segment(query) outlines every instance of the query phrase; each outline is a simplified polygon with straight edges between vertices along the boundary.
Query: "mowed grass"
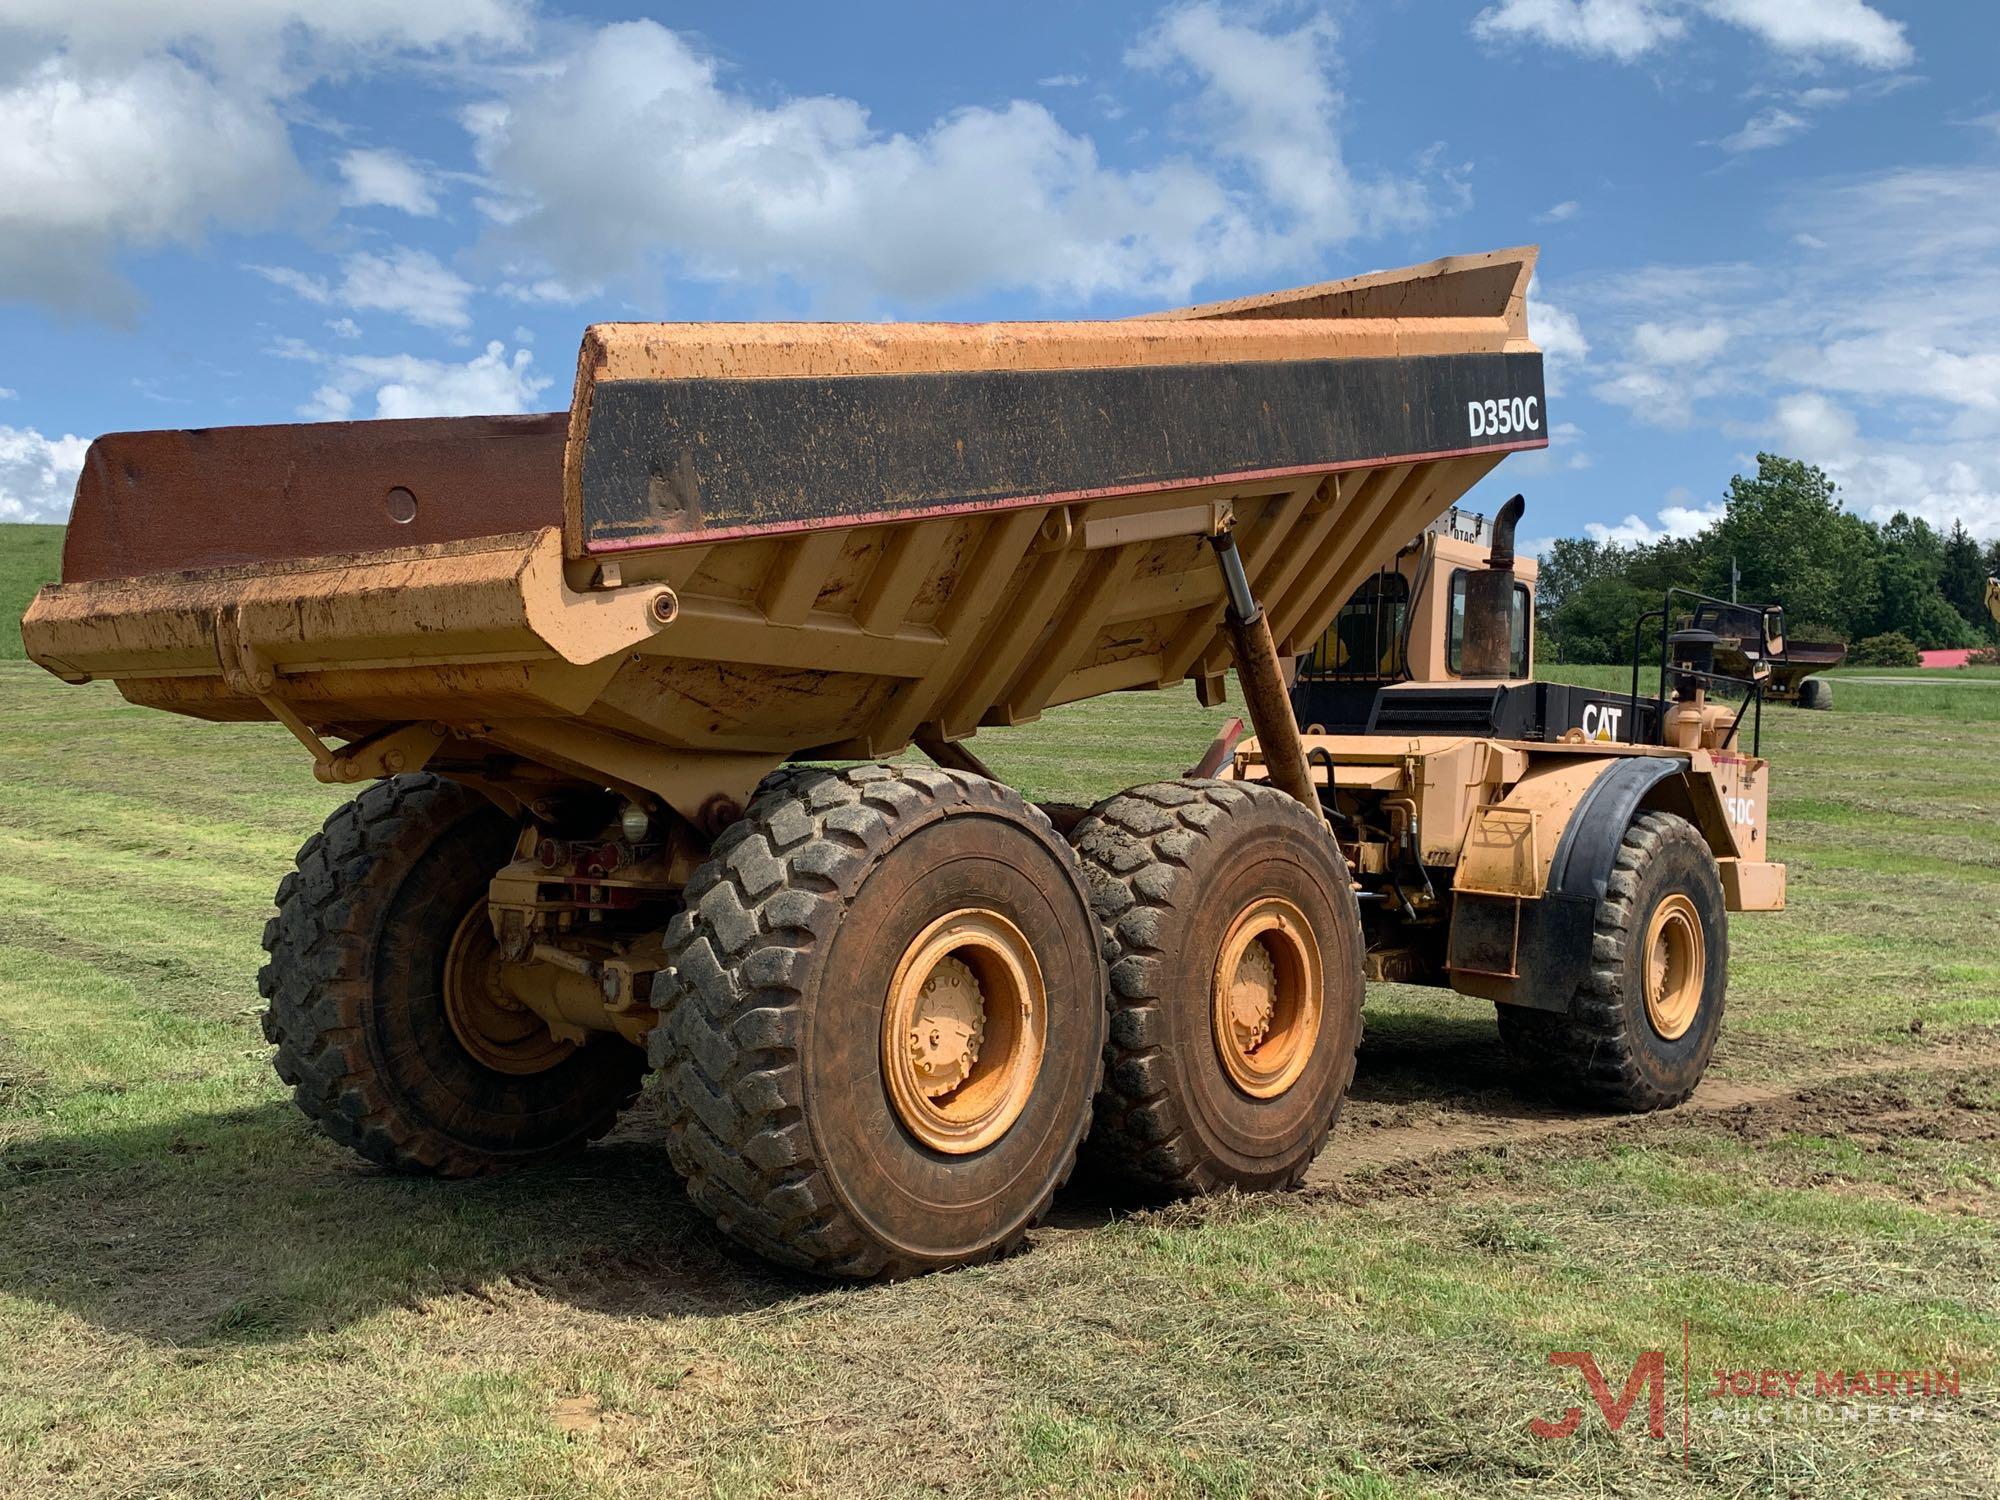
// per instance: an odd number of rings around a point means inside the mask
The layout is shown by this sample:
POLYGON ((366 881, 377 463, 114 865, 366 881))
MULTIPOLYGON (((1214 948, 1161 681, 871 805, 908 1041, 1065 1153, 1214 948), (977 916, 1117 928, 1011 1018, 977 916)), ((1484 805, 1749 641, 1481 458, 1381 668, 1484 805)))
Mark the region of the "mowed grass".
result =
POLYGON ((64 528, 56 525, 8 524, 0 527, 0 660, 21 658, 22 650, 19 619, 37 587, 58 575, 64 528))
MULTIPOLYGON (((1714 1074, 1752 1101, 1350 1174, 1306 1194, 1139 1210, 1087 1182, 1070 1188, 1031 1253, 992 1267, 893 1286, 830 1289, 741 1257, 685 1205, 646 1110, 576 1161, 492 1183, 416 1183, 378 1174, 310 1132, 271 1073, 256 1019, 257 934, 294 848, 336 802, 281 729, 203 725, 130 708, 108 687, 65 688, 24 662, 0 662, 0 1494, 30 1496, 877 1494, 1987 1494, 2000 1474, 2000 947, 1991 920, 2000 881, 2000 723, 1920 708, 1827 713, 1769 712, 1774 849, 1792 865, 1792 909, 1734 922, 1730 1012, 1714 1074), (1714 1369, 1958 1369, 1964 1386, 1920 1425, 1877 1417, 1738 1425, 1769 1405, 1706 1398, 1714 1369), (1550 1352, 1593 1350, 1616 1392, 1638 1355, 1668 1353, 1668 1435, 1647 1436, 1644 1398, 1618 1437, 1550 1352), (1579 1404, 1588 1419, 1568 1441, 1536 1439, 1527 1424, 1579 1404)), ((1329 1153, 1470 1095, 1489 1119, 1542 1107, 1491 1044, 1491 1010, 1440 991, 1376 992, 1355 1107, 1329 1153)), ((1228 713, 1164 693, 1103 699, 979 743, 1000 770, 1039 797, 1079 801, 1187 766, 1228 713)))

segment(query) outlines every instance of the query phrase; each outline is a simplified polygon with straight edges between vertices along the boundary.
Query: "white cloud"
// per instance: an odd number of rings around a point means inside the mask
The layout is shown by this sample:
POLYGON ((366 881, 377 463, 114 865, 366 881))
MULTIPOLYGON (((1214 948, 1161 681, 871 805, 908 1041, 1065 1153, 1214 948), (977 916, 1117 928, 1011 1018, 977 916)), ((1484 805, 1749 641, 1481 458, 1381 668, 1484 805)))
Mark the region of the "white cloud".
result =
POLYGON ((1575 52, 1631 62, 1685 36, 1689 16, 1702 16, 1749 32, 1777 52, 1798 59, 1835 58, 1876 69, 1906 66, 1915 57, 1900 22, 1892 21, 1863 0, 1501 0, 1476 14, 1472 26, 1474 35, 1487 42, 1532 41, 1575 52))
POLYGON ((0 425, 0 522, 60 522, 67 517, 89 440, 71 435, 51 439, 34 429, 0 425))
POLYGON ((532 277, 522 281, 506 280, 494 287, 495 293, 521 303, 563 306, 572 306, 598 298, 604 291, 601 283, 573 284, 554 277, 532 277))
POLYGON ((1081 300, 1107 295, 1181 298, 1205 278, 1308 265, 1327 247, 1376 228, 1417 222, 1432 210, 1424 189, 1410 182, 1362 180, 1342 160, 1332 22, 1315 16, 1289 32, 1266 33, 1232 21, 1213 3, 1173 9, 1132 52, 1130 64, 1180 79, 1195 91, 1184 122, 1207 161, 1177 155, 1131 170, 1105 165, 1091 139, 1068 132, 1043 105, 1023 101, 955 110, 916 134, 883 131, 853 99, 754 96, 728 87, 715 60, 669 29, 647 20, 603 27, 462 116, 491 185, 478 204, 519 269, 507 282, 531 298, 664 271, 718 284, 786 284, 825 305, 931 304, 1007 288, 1081 300))
POLYGON ((468 302, 475 288, 428 252, 394 246, 384 253, 358 252, 344 258, 338 283, 288 267, 248 266, 251 271, 317 305, 339 305, 360 311, 383 311, 406 317, 421 326, 459 332, 471 324, 468 302))
POLYGON ((1855 412, 1821 393, 1809 390, 1780 397, 1762 431, 1780 451, 1822 466, 1842 487, 1845 499, 1867 518, 1883 523, 1899 512, 1921 516, 1943 531, 1959 521, 1979 540, 2000 539, 2000 462, 1992 443, 1983 441, 1912 441, 1879 433, 1864 436, 1855 412))
POLYGON ((326 326, 337 338, 352 339, 361 337, 362 329, 354 319, 347 316, 327 321, 326 326))
POLYGON ((1674 366, 1708 363, 1720 355, 1730 338, 1729 329, 1719 321, 1710 320, 1695 324, 1664 324, 1643 321, 1633 330, 1632 343, 1636 356, 1647 364, 1674 366))
POLYGON ((1584 529, 1589 538, 1601 544, 1628 546, 1650 546, 1664 539, 1692 537, 1723 518, 1727 507, 1720 503, 1704 507, 1693 504, 1694 497, 1684 489, 1677 487, 1667 495, 1668 503, 1656 513, 1655 524, 1644 521, 1636 514, 1629 514, 1620 522, 1609 525, 1597 522, 1586 523, 1584 529))
POLYGON ((310 189, 292 148, 288 119, 300 94, 316 80, 384 56, 521 45, 531 33, 529 0, 342 0, 207 0, 199 6, 162 4, 155 0, 7 0, 4 21, 11 70, 0 74, 0 296, 116 320, 133 315, 139 298, 115 265, 121 252, 198 244, 212 231, 258 229, 296 211, 310 189))
POLYGON ((462 330, 471 324, 467 304, 474 288, 427 252, 397 246, 382 256, 366 251, 345 258, 339 294, 344 305, 359 310, 380 310, 403 316, 422 326, 445 330, 462 330))
MULTIPOLYGON (((1699 323, 1642 320, 1625 332, 1626 357, 1605 367, 1592 392, 1601 400, 1626 407, 1639 420, 1649 425, 1673 428, 1689 426, 1695 419, 1697 402, 1721 391, 1736 377, 1732 367, 1719 359, 1732 337, 1731 328, 1722 321, 1710 319, 1699 323)), ((1682 314, 1682 306, 1673 306, 1674 313, 1682 314)))
POLYGON ((268 66, 289 51, 292 66, 304 65, 303 53, 333 51, 348 55, 386 50, 427 52, 465 46, 510 47, 525 44, 533 30, 533 0, 338 0, 202 0, 199 5, 173 6, 154 0, 7 0, 7 23, 24 31, 60 37, 69 47, 87 51, 119 52, 190 47, 220 58, 230 72, 248 66, 251 54, 261 54, 268 66))
POLYGON ((275 357, 295 362, 322 363, 325 357, 319 349, 302 339, 292 336, 276 336, 266 348, 265 352, 275 357))
POLYGON ((1503 0, 1477 14, 1472 25, 1475 36, 1489 42, 1533 40, 1570 51, 1630 61, 1681 35, 1686 25, 1669 7, 1654 0, 1503 0))
POLYGON ((333 291, 326 280, 290 267, 249 264, 245 268, 276 285, 310 302, 325 305, 333 301, 333 291))
POLYGON ((14 388, 0 387, 0 400, 12 400, 17 398, 18 393, 14 388))
POLYGON ((519 348, 510 357, 503 343, 490 341, 482 353, 462 363, 424 359, 414 356, 343 356, 328 360, 328 378, 300 414, 324 420, 341 420, 359 415, 386 418, 518 413, 529 410, 554 381, 533 371, 531 351, 519 348), (357 411, 357 402, 372 398, 374 409, 357 411))
MULTIPOLYGON (((1514 479, 1523 480, 1544 477, 1559 470, 1582 471, 1593 467, 1593 457, 1584 446, 1585 436, 1581 428, 1573 422, 1556 422, 1549 430, 1550 443, 1547 448, 1518 454, 1510 458, 1505 473, 1514 479)), ((1524 549, 1538 552, 1546 547, 1545 540, 1524 549)))
POLYGON ((1689 503, 1694 498, 1684 489, 1677 487, 1669 493, 1670 500, 1678 501, 1662 508, 1656 516, 1666 535, 1674 537, 1691 537, 1712 526, 1724 518, 1727 508, 1725 503, 1717 502, 1708 506, 1696 506, 1689 503))
POLYGON ((1694 400, 1696 396, 1710 394, 1707 381, 1691 386, 1681 373, 1628 364, 1615 370, 1593 387, 1593 393, 1600 400, 1627 408, 1635 418, 1649 425, 1673 428, 1686 427, 1694 421, 1694 400))
POLYGON ((1757 113, 1739 129, 1719 142, 1722 148, 1733 153, 1741 153, 1778 147, 1806 133, 1811 127, 1806 118, 1780 106, 1771 106, 1757 113))
POLYGON ((1723 149, 1736 154, 1781 147, 1816 128, 1819 114, 1851 102, 1877 100, 1916 81, 1912 74, 1899 73, 1852 87, 1813 86, 1787 91, 1760 87, 1751 91, 1751 98, 1776 96, 1779 102, 1765 106, 1735 132, 1714 143, 1723 149))
POLYGON ((1771 426, 1784 454, 1820 464, 1838 463, 1854 454, 1859 429, 1852 413, 1818 392, 1795 392, 1779 399, 1774 409, 1771 426))
POLYGON ((1542 213, 1536 216, 1537 222, 1552 224, 1565 222, 1575 217, 1580 212, 1581 206, 1576 200, 1565 200, 1554 205, 1542 213))
POLYGON ((138 297, 114 267, 118 250, 197 244, 213 227, 248 228, 264 224, 304 187, 283 122, 271 100, 235 93, 174 56, 145 58, 100 71, 60 54, 28 69, 0 91, 0 297, 34 301, 68 312, 123 319, 134 313, 138 297))
POLYGON ((1548 451, 1558 459, 1562 468, 1575 471, 1591 468, 1593 461, 1591 455, 1583 448, 1584 434, 1577 424, 1566 422, 1557 422, 1550 429, 1551 446, 1548 451))
POLYGON ((1265 235, 1305 247, 1339 242, 1371 228, 1421 222, 1430 212, 1423 191, 1410 182, 1356 180, 1345 165, 1337 125, 1344 101, 1334 82, 1339 34, 1327 14, 1314 15, 1290 32, 1267 32, 1231 21, 1218 3, 1196 3, 1168 10, 1154 30, 1129 51, 1128 62, 1147 70, 1190 73, 1200 85, 1192 111, 1210 152, 1247 170, 1263 202, 1290 214, 1290 229, 1265 226, 1265 235))
POLYGON ((1087 80, 1081 75, 1070 72, 1043 77, 1037 80, 1037 86, 1047 89, 1072 88, 1082 86, 1087 80))
POLYGON ((1805 57, 1838 57, 1872 68, 1904 67, 1915 58, 1901 22, 1891 21, 1864 0, 1700 0, 1702 8, 1718 19, 1749 30, 1780 52, 1805 57))
POLYGON ((342 200, 347 207, 384 206, 418 217, 434 217, 439 210, 432 177, 424 168, 401 153, 385 149, 359 149, 343 153, 337 165, 345 184, 342 200))
POLYGON ((1530 335, 1543 351, 1546 388, 1550 396, 1562 395, 1567 374, 1587 360, 1590 346, 1576 317, 1546 297, 1538 275, 1530 278, 1528 322, 1530 335))
POLYGON ((2000 536, 2000 167, 1970 165, 1898 169, 1794 186, 1775 199, 1769 215, 1804 248, 1781 264, 1668 266, 1564 283, 1564 298, 1605 342, 1628 353, 1605 367, 1594 393, 1659 426, 1699 425, 1820 463, 1840 482, 1857 512, 1881 518, 1905 509, 1945 528, 1958 519, 1982 539, 2000 536), (1701 323, 1687 323, 1690 308, 1701 310, 1701 323))

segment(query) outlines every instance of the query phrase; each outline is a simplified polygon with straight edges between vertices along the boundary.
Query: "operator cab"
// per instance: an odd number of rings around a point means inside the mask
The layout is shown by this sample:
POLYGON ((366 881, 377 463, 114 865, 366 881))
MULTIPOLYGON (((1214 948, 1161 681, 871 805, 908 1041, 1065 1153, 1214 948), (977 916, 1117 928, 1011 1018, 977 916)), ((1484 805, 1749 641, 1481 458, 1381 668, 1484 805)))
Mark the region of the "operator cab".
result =
POLYGON ((1493 518, 1455 508, 1442 516, 1355 590, 1322 637, 1299 659, 1291 697, 1296 719, 1308 732, 1394 734, 1457 733, 1524 741, 1576 738, 1609 742, 1651 739, 1653 703, 1639 702, 1640 724, 1627 723, 1634 709, 1628 694, 1534 681, 1536 561, 1514 557, 1512 535, 1526 502, 1517 495, 1493 518))

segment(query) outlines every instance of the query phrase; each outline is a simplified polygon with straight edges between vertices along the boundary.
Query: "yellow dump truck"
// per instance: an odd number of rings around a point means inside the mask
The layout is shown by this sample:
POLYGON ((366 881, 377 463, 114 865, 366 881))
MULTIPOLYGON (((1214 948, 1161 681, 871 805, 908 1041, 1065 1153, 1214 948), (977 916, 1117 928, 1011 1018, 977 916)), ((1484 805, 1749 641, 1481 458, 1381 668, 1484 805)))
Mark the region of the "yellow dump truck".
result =
MULTIPOLYGON (((1106 1167, 1170 1192, 1296 1183, 1329 1134, 1354 1067, 1365 966, 1394 967, 1362 918, 1385 901, 1447 931, 1453 982, 1516 1007, 1565 1058, 1660 1015, 1666 1045, 1706 1052, 1721 1005, 1724 906, 1771 905, 1779 876, 1762 858, 1763 763, 1734 749, 1695 677, 1680 677, 1656 746, 1409 733, 1326 746, 1300 741, 1282 666, 1400 546, 1510 452, 1547 443, 1541 360, 1525 321, 1532 251, 1501 251, 1133 321, 1005 324, 616 324, 587 331, 567 414, 119 434, 90 447, 63 562, 22 623, 29 654, 65 681, 111 680, 130 701, 201 719, 281 722, 325 781, 359 790, 302 848, 265 934, 265 1029, 300 1108, 332 1136, 390 1168, 464 1176, 541 1160, 601 1135, 657 1069, 669 1154, 695 1202, 731 1235, 777 1260, 840 1276, 899 1274, 988 1258, 1022 1241, 1086 1143, 1106 1167), (1147 785, 1058 820, 985 772, 970 737, 1092 695, 1194 683, 1213 702, 1234 667, 1258 736, 1220 775, 1147 785), (1605 1022, 1626 985, 1673 995, 1605 1022), (1591 930, 1627 943, 1610 980, 1591 930)), ((1466 594, 1467 671, 1507 678, 1492 585, 1466 594)))

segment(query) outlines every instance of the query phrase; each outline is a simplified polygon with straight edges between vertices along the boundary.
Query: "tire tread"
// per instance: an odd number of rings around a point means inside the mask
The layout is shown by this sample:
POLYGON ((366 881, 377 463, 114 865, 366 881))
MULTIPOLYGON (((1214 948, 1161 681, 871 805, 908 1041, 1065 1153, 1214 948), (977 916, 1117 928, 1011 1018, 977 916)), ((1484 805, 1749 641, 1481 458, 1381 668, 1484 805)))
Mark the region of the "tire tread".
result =
MULTIPOLYGON (((815 1158, 805 1115, 801 1047, 811 955, 832 940, 865 870, 893 844, 900 824, 939 812, 991 810, 1035 828, 1062 860, 1074 858, 1046 816, 1002 784, 965 773, 919 766, 860 765, 843 769, 789 768, 767 778, 741 819, 724 832, 685 889, 685 908, 667 930, 675 996, 649 1052, 663 1079, 667 1149, 692 1198, 726 1234, 772 1261, 825 1276, 854 1278, 905 1277, 930 1267, 877 1244, 839 1200, 825 1170, 815 1158), (777 878, 751 886, 745 868, 773 871, 777 878)), ((1018 1230, 960 1264, 990 1261, 1017 1249, 1075 1168, 1072 1155, 1018 1230)))
MULTIPOLYGON (((1315 837, 1326 837, 1323 822, 1296 800, 1268 785, 1213 779, 1186 778, 1134 787, 1099 804, 1071 835, 1083 861, 1103 935, 1111 982, 1111 1019, 1105 1047, 1105 1068, 1085 1155, 1095 1168, 1142 1183, 1166 1196, 1196 1196, 1231 1186, 1228 1177, 1199 1149, 1175 1102, 1167 1077, 1171 1060, 1163 1043, 1159 931, 1184 916, 1185 902, 1200 895, 1185 888, 1187 878, 1200 862, 1199 847, 1223 821, 1258 803, 1315 837)), ((1270 1188, 1288 1191, 1302 1181, 1335 1125, 1356 1067, 1352 1051, 1343 1061, 1333 1092, 1334 1106, 1303 1159, 1270 1188)), ((1357 933, 1360 915, 1350 885, 1342 885, 1357 933)))
POLYGON ((328 1137, 389 1170, 447 1177, 485 1176, 567 1151, 604 1135, 637 1096, 643 1072, 635 1065, 630 1087, 602 1099, 569 1140, 550 1150, 503 1155, 467 1149, 427 1123, 387 1086, 369 1052, 365 1016, 373 998, 368 954, 381 914, 412 866, 441 836, 468 819, 498 813, 483 797, 445 778, 421 772, 376 782, 329 816, 321 831, 308 838, 276 892, 277 914, 266 923, 258 988, 267 1005, 260 1019, 278 1077, 293 1090, 294 1102, 328 1137))
MULTIPOLYGON (((1636 938, 1638 888, 1642 871, 1672 843, 1691 844, 1704 859, 1713 859, 1706 841, 1691 823, 1673 814, 1649 810, 1636 816, 1619 844, 1604 898, 1595 909, 1590 966, 1565 1015, 1512 1005, 1497 1006, 1499 1029, 1510 1052, 1544 1070, 1558 1085, 1597 1104, 1628 1112, 1649 1112, 1677 1105, 1693 1090, 1664 1091, 1648 1082, 1635 1056, 1624 995, 1625 969, 1630 945, 1636 938)), ((1709 942, 1726 941, 1726 935, 1708 934, 1709 942)))

